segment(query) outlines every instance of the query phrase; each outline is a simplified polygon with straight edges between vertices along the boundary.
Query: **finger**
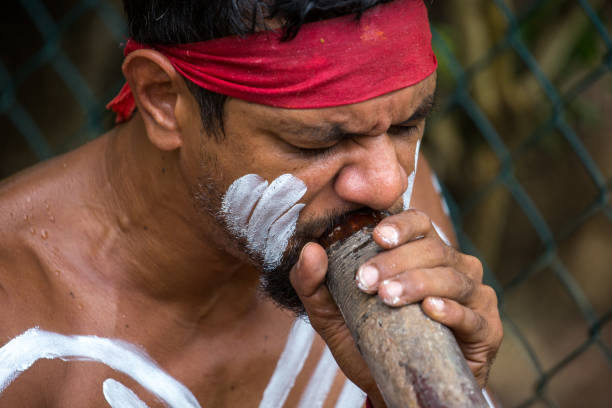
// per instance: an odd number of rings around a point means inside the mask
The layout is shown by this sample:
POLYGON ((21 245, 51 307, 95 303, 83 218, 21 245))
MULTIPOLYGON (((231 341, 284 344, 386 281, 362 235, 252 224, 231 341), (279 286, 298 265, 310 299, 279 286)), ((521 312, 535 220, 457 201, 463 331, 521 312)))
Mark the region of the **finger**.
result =
POLYGON ((463 306, 451 300, 434 297, 428 297, 422 303, 422 309, 426 315, 450 328, 455 336, 470 368, 481 387, 486 384, 491 365, 503 338, 503 330, 498 313, 482 314, 475 310, 463 306))
POLYGON ((422 303, 422 309, 429 317, 443 324, 451 329, 457 338, 463 341, 471 343, 481 342, 488 337, 488 323, 486 319, 476 311, 462 305, 453 300, 436 297, 427 297, 422 303))
POLYGON ((411 209, 388 217, 381 221, 376 227, 373 232, 373 238, 377 244, 386 249, 393 248, 404 243, 409 242, 424 237, 438 238, 438 235, 433 228, 430 217, 422 211, 411 209))
POLYGON ((420 301, 429 296, 443 297, 455 300, 462 304, 468 305, 472 303, 472 299, 477 283, 472 280, 464 274, 451 267, 434 267, 436 268, 414 269, 406 271, 398 275, 391 279, 385 280, 381 283, 378 290, 378 294, 385 303, 392 306, 400 306, 420 301))
POLYGON ((408 270, 440 267, 444 266, 453 267, 478 283, 482 281, 483 268, 479 260, 472 256, 463 254, 441 242, 438 238, 424 238, 390 250, 381 252, 364 263, 358 270, 355 278, 360 289, 367 293, 375 293, 378 289, 380 283, 385 280, 391 279, 408 270))

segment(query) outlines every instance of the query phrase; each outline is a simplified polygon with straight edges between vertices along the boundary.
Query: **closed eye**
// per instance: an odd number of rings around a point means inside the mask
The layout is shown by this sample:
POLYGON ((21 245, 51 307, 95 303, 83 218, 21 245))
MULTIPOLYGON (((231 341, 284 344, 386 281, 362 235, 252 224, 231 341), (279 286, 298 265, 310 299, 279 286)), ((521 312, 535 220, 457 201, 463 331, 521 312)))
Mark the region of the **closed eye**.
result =
POLYGON ((406 137, 408 138, 414 135, 418 135, 419 130, 419 126, 409 125, 395 125, 391 126, 387 132, 389 136, 393 136, 406 137))
POLYGON ((326 157, 333 151, 337 144, 331 146, 319 148, 305 148, 296 146, 292 146, 298 154, 303 157, 310 158, 322 158, 326 157))

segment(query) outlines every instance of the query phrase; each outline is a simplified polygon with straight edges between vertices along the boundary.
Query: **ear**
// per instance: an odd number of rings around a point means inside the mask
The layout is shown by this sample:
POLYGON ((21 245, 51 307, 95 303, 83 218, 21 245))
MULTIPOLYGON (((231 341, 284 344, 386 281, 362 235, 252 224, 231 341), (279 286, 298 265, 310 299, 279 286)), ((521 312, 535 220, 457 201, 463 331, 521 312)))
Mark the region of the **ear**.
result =
POLYGON ((180 118, 185 116, 179 111, 189 106, 185 103, 189 92, 183 79, 177 72, 167 58, 159 52, 149 49, 132 51, 125 59, 122 66, 123 73, 129 84, 137 106, 145 125, 147 135, 152 144, 161 150, 169 151, 179 148, 182 144, 181 123, 180 118))

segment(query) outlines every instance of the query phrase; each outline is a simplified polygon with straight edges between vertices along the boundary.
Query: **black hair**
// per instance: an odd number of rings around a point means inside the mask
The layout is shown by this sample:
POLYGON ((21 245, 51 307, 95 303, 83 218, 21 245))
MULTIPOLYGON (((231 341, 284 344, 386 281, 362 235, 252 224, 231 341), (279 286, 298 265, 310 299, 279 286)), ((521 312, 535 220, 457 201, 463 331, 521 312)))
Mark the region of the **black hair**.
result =
MULTIPOLYGON (((284 31, 283 40, 289 41, 297 35, 300 28, 304 23, 322 20, 353 13, 358 17, 366 9, 392 0, 124 0, 124 6, 127 16, 130 36, 138 42, 146 44, 176 44, 205 41, 228 36, 242 36, 266 29, 265 20, 276 19, 281 22, 284 31)), ((223 135, 224 106, 227 97, 204 89, 186 79, 188 86, 201 107, 201 116, 204 128, 210 134, 223 135)))

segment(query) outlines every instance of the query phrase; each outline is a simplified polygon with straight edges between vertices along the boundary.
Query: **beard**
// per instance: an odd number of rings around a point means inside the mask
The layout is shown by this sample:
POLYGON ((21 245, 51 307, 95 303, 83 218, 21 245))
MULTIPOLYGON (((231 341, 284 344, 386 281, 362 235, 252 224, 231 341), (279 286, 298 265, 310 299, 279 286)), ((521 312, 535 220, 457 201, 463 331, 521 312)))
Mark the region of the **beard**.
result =
MULTIPOLYGON (((310 220, 298 221, 295 231, 290 239, 279 263, 275 263, 275 267, 266 266, 262 255, 249 249, 245 238, 237 235, 230 227, 221 212, 221 204, 223 200, 223 195, 220 191, 221 180, 210 177, 200 179, 197 187, 193 194, 195 204, 198 209, 214 219, 225 238, 215 241, 224 243, 222 250, 236 255, 241 258, 246 258, 260 270, 259 293, 270 300, 280 307, 291 311, 299 316, 305 315, 305 309, 289 278, 291 270, 298 260, 302 249, 308 242, 318 242, 318 235, 322 230, 328 231, 341 222, 350 214, 354 212, 347 209, 336 209, 310 220)), ((220 175, 218 171, 214 174, 220 175)))

